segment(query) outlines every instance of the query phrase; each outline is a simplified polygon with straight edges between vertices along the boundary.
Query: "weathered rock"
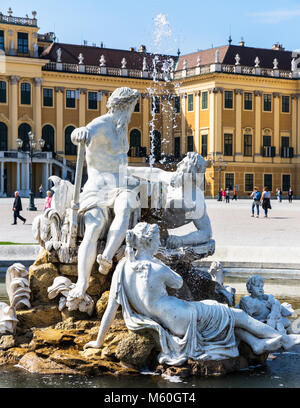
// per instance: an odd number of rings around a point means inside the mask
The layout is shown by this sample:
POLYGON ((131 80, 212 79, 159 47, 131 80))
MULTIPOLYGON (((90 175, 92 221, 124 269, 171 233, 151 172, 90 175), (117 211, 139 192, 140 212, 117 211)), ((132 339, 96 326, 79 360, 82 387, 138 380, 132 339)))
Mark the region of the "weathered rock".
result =
POLYGON ((17 364, 22 357, 27 353, 27 350, 23 348, 14 347, 5 351, 0 351, 0 366, 13 365, 17 364))
POLYGON ((31 290, 31 295, 32 305, 34 306, 41 303, 46 304, 52 303, 57 301, 49 301, 47 289, 52 285, 54 279, 59 276, 58 269, 54 264, 50 263, 45 263, 47 264, 42 264, 37 266, 31 265, 29 269, 29 282, 31 290))
POLYGON ((101 296, 101 297, 96 304, 96 309, 97 317, 101 320, 105 311, 107 307, 109 296, 109 291, 105 291, 101 296))
POLYGON ((15 343, 14 336, 10 335, 2 335, 0 339, 0 350, 6 350, 10 348, 14 347, 15 343))
POLYGON ((59 271, 61 275, 70 276, 78 277, 77 265, 71 264, 59 264, 59 271))
POLYGON ((241 341, 239 345, 239 351, 240 355, 244 357, 247 362, 249 366, 264 365, 268 357, 269 353, 270 352, 266 352, 260 355, 257 355, 254 353, 249 345, 241 341))
POLYGON ((72 369, 63 364, 59 364, 49 358, 45 359, 37 356, 34 352, 28 352, 21 358, 19 362, 19 366, 20 366, 32 373, 47 374, 78 374, 81 373, 77 370, 72 369))
MULTIPOLYGON (((87 290, 87 294, 88 294, 91 296, 100 296, 103 290, 102 289, 102 285, 103 287, 101 280, 98 276, 91 276, 89 281, 89 285, 87 290)), ((99 274, 98 274, 99 276, 101 275, 99 274)))
POLYGON ((74 341, 76 337, 81 331, 75 330, 69 330, 67 331, 63 330, 49 329, 44 330, 36 330, 33 335, 32 341, 31 341, 30 345, 35 348, 40 347, 44 347, 45 345, 52 346, 67 346, 74 345, 74 341))
POLYGON ((35 263, 34 261, 33 266, 38 266, 40 265, 49 263, 50 254, 46 249, 42 248, 41 249, 35 260, 35 263))
POLYGON ((27 310, 17 311, 18 325, 23 328, 27 328, 28 329, 33 327, 40 328, 47 327, 55 324, 61 321, 61 314, 59 311, 57 306, 53 305, 41 305, 27 310))
POLYGON ((119 342, 116 351, 116 357, 123 363, 130 366, 140 368, 146 366, 150 364, 149 358, 156 347, 156 342, 151 334, 145 331, 142 333, 134 332, 130 332, 126 337, 119 342))

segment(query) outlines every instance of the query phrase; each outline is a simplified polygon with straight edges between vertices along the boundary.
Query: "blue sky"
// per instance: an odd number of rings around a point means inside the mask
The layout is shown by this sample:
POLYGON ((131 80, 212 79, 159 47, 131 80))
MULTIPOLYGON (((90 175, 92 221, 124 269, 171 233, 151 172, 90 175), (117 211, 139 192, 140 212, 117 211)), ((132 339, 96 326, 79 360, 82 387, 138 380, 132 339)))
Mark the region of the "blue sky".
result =
POLYGON ((300 0, 290 0, 283 1, 273 0, 255 0, 249 1, 237 0, 215 1, 191 0, 187 1, 177 0, 55 0, 48 1, 34 0, 1 0, 0 11, 7 15, 8 7, 12 7, 14 16, 25 16, 26 12, 31 18, 31 11, 36 9, 40 32, 55 31, 58 41, 80 44, 86 39, 91 46, 93 42, 100 46, 101 40, 106 47, 126 49, 130 47, 138 47, 142 44, 146 44, 148 51, 175 54, 178 48, 184 53, 188 53, 203 49, 226 44, 230 33, 235 45, 243 37, 246 45, 270 49, 273 43, 280 42, 288 50, 300 49, 299 25, 300 19, 300 0), (164 15, 165 20, 159 19, 166 24, 155 24, 155 18, 159 15, 164 15))

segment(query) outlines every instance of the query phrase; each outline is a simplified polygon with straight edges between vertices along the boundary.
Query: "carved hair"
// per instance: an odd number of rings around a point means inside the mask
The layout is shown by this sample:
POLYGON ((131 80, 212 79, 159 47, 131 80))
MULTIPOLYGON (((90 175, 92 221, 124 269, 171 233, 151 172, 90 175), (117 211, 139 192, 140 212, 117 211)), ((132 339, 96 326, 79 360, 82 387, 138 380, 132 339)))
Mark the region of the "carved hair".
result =
POLYGON ((140 248, 138 247, 149 248, 152 246, 152 238, 155 234, 159 234, 159 228, 157 224, 149 224, 145 222, 139 222, 132 230, 128 230, 126 236, 126 257, 131 261, 135 261, 134 250, 140 248))
POLYGON ((128 107, 130 105, 139 98, 140 95, 138 91, 134 89, 131 89, 127 87, 120 87, 115 90, 111 95, 108 100, 107 104, 107 108, 111 111, 112 111, 116 108, 120 110, 126 110, 128 107))
POLYGON ((205 173, 206 169, 206 162, 201 155, 195 152, 188 152, 186 156, 178 165, 183 164, 185 164, 186 169, 187 167, 187 172, 194 173, 205 173))
POLYGON ((264 278, 260 276, 256 275, 254 275, 247 280, 246 285, 247 289, 249 293, 252 293, 252 286, 256 286, 260 283, 263 283, 264 285, 264 278))

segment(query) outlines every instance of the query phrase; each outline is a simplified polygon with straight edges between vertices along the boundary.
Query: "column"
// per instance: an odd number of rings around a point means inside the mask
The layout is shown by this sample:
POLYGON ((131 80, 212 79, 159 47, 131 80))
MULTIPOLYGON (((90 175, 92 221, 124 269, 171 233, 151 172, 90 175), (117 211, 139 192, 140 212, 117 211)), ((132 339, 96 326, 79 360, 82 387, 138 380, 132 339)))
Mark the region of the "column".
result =
POLYGON ((102 91, 101 109, 100 112, 101 116, 105 114, 107 111, 107 107, 106 107, 108 96, 108 91, 102 91))
POLYGON ((16 190, 19 191, 20 191, 20 162, 16 162, 16 190))
POLYGON ((235 89, 235 112, 236 116, 235 127, 235 155, 235 159, 238 160, 242 160, 242 154, 243 150, 242 143, 242 100, 243 90, 239 89, 235 89))
POLYGON ((48 190, 48 182, 49 174, 48 169, 49 171, 48 167, 48 163, 44 163, 43 166, 42 184, 45 192, 46 191, 48 190))
POLYGON ((199 91, 198 91, 194 93, 195 99, 195 151, 200 154, 201 153, 200 138, 200 96, 201 92, 199 91))
POLYGON ((65 149, 64 142, 63 121, 64 103, 64 87, 55 87, 56 97, 56 140, 57 152, 61 154, 64 154, 65 149))
POLYGON ((149 121, 149 116, 150 112, 149 105, 149 96, 144 94, 142 94, 143 112, 143 122, 142 141, 142 145, 146 147, 147 151, 147 154, 150 154, 150 140, 149 121))
POLYGON ((214 138, 215 126, 215 122, 214 118, 215 114, 215 97, 214 88, 210 89, 209 90, 209 140, 208 153, 213 153, 215 149, 214 138))
POLYGON ((294 149, 294 154, 296 154, 297 138, 297 104, 298 96, 299 95, 295 94, 291 96, 291 100, 292 118, 292 131, 291 144, 290 144, 294 149))
POLYGON ((254 91, 255 99, 255 141, 254 146, 255 144, 254 151, 254 155, 257 156, 261 156, 262 137, 261 134, 261 119, 262 99, 262 91, 254 91))
POLYGON ((17 149, 17 145, 16 140, 18 137, 18 82, 20 78, 21 77, 15 76, 10 76, 10 81, 9 104, 9 138, 11 145, 13 149, 17 149))
POLYGON ((33 111, 34 131, 36 139, 36 141, 40 139, 42 135, 41 126, 42 121, 41 118, 41 85, 43 81, 43 78, 39 78, 37 77, 35 78, 34 79, 34 85, 33 106, 33 111))
POLYGON ((181 154, 185 154, 186 152, 186 121, 185 117, 186 107, 186 102, 187 94, 183 94, 181 98, 181 135, 180 150, 181 154))
POLYGON ((296 146, 296 151, 295 153, 297 156, 300 155, 300 100, 298 97, 297 102, 297 142, 295 148, 296 146))
POLYGON ((276 154, 277 158, 279 156, 280 158, 280 97, 281 97, 280 93, 273 93, 274 109, 273 108, 274 126, 274 140, 273 142, 276 149, 276 154))
POLYGON ((215 131, 214 135, 215 141, 215 150, 217 154, 222 154, 223 146, 222 148, 223 134, 222 120, 223 106, 223 88, 216 88, 216 92, 215 115, 214 119, 215 121, 215 131))
POLYGON ((79 127, 82 127, 86 125, 86 99, 87 89, 80 89, 79 110, 79 127))
POLYGON ((164 96, 160 99, 162 99, 162 117, 163 129, 162 140, 165 140, 165 142, 162 142, 162 153, 167 154, 171 154, 172 150, 172 120, 171 115, 172 113, 170 107, 170 101, 169 97, 165 96, 164 96))
POLYGON ((3 197, 4 195, 4 161, 1 161, 0 178, 1 176, 0 185, 0 196, 3 197))

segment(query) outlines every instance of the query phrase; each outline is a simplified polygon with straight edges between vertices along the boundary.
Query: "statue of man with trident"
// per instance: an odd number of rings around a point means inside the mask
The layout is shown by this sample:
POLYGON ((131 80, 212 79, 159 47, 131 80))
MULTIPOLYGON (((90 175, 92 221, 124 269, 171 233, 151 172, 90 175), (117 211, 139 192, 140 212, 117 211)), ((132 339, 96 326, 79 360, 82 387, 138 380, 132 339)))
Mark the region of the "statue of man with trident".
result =
MULTIPOLYGON (((128 125, 139 96, 138 91, 125 87, 114 90, 107 102, 108 113, 91 121, 87 126, 75 129, 71 136, 72 142, 79 146, 74 197, 71 210, 83 215, 85 228, 84 236, 78 250, 78 278, 74 289, 69 292, 68 300, 83 298, 88 287, 91 271, 97 255, 97 241, 107 235, 105 251, 97 257, 100 273, 107 274, 111 268, 113 257, 118 250, 124 240, 132 212, 140 206, 136 188, 128 186, 127 178, 128 152, 129 148, 128 139, 128 125), (84 157, 82 152, 85 147, 88 178, 77 204, 75 198, 79 196, 80 186, 78 180, 81 176, 84 157)), ((74 239, 74 225, 76 221, 76 215, 73 219, 73 239, 71 230, 71 247, 74 239)))

